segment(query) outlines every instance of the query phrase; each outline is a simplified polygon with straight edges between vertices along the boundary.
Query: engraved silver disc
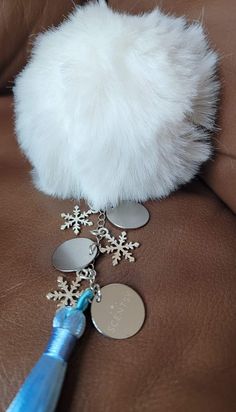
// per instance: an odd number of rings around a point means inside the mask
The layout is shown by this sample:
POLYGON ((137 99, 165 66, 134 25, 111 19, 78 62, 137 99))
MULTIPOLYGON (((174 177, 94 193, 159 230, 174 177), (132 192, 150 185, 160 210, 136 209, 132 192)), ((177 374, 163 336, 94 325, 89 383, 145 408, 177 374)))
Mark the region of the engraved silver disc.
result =
POLYGON ((120 228, 129 229, 134 229, 139 228, 143 226, 148 222, 149 218, 149 212, 142 204, 133 202, 122 202, 118 207, 108 209, 106 213, 108 219, 111 223, 120 228))
POLYGON ((91 239, 85 238, 74 238, 66 241, 57 247, 53 254, 52 259, 53 266, 57 269, 63 272, 71 272, 79 270, 87 266, 93 261, 96 256, 97 252, 97 247, 95 243, 91 239))
POLYGON ((126 285, 117 283, 109 284, 101 288, 101 301, 99 302, 94 298, 91 305, 91 312, 92 320, 97 330, 104 335, 116 339, 123 339, 128 338, 136 334, 142 327, 145 317, 145 309, 144 304, 140 296, 133 289, 126 285))

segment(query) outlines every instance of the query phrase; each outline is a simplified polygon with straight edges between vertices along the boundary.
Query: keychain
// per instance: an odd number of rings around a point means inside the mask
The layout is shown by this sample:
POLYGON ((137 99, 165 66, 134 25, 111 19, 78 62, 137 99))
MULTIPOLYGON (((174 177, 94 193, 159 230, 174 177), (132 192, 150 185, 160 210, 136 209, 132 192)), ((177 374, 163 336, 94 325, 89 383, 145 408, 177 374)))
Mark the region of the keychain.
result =
POLYGON ((127 285, 119 283, 111 283, 101 287, 97 281, 97 273, 95 268, 96 260, 100 254, 112 254, 112 265, 117 266, 122 258, 130 262, 134 262, 133 250, 140 246, 138 242, 128 241, 126 231, 122 231, 117 240, 105 226, 107 218, 114 225, 122 229, 136 229, 145 225, 149 219, 149 213, 143 205, 131 202, 124 202, 116 208, 111 208, 107 212, 90 209, 86 212, 81 212, 79 206, 75 206, 72 214, 62 212, 61 216, 66 222, 60 226, 62 230, 71 228, 76 236, 80 234, 81 226, 90 226, 94 224, 88 219, 91 215, 98 214, 97 227, 90 232, 95 237, 95 241, 88 238, 78 237, 66 241, 57 247, 53 254, 52 259, 53 266, 58 270, 65 273, 71 272, 75 273, 75 277, 70 283, 62 276, 57 277, 58 289, 47 294, 47 298, 57 302, 58 309, 53 320, 53 327, 50 340, 43 354, 27 378, 16 396, 6 412, 54 412, 59 397, 65 374, 68 360, 77 340, 82 336, 86 326, 86 319, 83 313, 90 304, 91 319, 96 329, 105 336, 114 339, 125 339, 134 335, 141 329, 145 319, 145 309, 143 301, 137 292, 127 285), (108 243, 104 246, 104 241, 108 243))

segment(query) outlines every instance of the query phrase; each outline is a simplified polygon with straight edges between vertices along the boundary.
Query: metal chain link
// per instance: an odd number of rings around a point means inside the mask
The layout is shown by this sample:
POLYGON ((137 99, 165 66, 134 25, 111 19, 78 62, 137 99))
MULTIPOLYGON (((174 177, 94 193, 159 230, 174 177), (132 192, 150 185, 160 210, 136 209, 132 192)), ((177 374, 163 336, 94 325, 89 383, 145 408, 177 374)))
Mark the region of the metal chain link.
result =
POLYGON ((92 245, 90 247, 90 253, 93 254, 94 252, 95 247, 97 247, 98 251, 97 252, 97 257, 100 253, 100 247, 101 241, 105 236, 108 232, 108 229, 105 228, 106 218, 106 213, 103 211, 99 211, 96 213, 99 213, 97 223, 97 225, 95 229, 90 232, 95 236, 96 240, 96 242, 92 245))
POLYGON ((97 246, 99 246, 101 241, 104 236, 102 234, 102 229, 105 229, 106 217, 106 213, 103 211, 99 211, 98 219, 96 229, 94 231, 97 242, 97 246))
MULTIPOLYGON (((103 236, 101 232, 105 228, 106 218, 106 214, 104 211, 100 210, 98 215, 97 224, 97 225, 94 231, 94 234, 96 238, 96 245, 98 250, 97 257, 100 253, 100 244, 103 237, 103 236)), ((94 260, 91 265, 95 274, 93 281, 93 282, 90 283, 90 288, 94 294, 96 301, 99 302, 101 301, 101 294, 100 285, 97 283, 95 283, 96 273, 94 266, 95 262, 94 260)))
MULTIPOLYGON (((90 246, 90 252, 92 255, 94 251, 94 247, 98 248, 97 249, 97 254, 96 258, 100 253, 100 243, 108 229, 105 228, 106 218, 106 214, 104 211, 100 210, 98 211, 91 208, 90 209, 94 215, 98 213, 98 216, 96 228, 90 232, 95 236, 96 240, 93 245, 90 246)), ((97 302, 101 302, 101 294, 100 285, 97 283, 95 283, 96 278, 95 261, 95 260, 86 268, 76 272, 76 275, 80 277, 81 279, 89 281, 89 286, 94 295, 95 298, 97 302)))
POLYGON ((81 280, 85 280, 89 282, 89 287, 93 293, 95 298, 97 302, 100 302, 101 300, 101 294, 100 285, 97 283, 95 283, 97 273, 94 267, 94 263, 91 263, 88 268, 85 268, 79 271, 76 271, 76 276, 81 280))

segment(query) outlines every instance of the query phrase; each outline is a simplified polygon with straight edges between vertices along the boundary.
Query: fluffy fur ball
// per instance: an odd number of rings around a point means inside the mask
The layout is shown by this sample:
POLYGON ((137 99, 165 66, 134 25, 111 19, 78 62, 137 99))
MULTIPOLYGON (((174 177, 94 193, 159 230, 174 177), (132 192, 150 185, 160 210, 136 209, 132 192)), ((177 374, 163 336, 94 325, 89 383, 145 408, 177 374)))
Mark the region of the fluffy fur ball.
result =
POLYGON ((190 25, 184 19, 165 15, 157 8, 152 13, 135 16, 116 13, 109 8, 103 0, 76 9, 70 17, 57 28, 53 28, 39 35, 36 40, 31 59, 16 80, 14 91, 15 97, 16 132, 22 149, 33 165, 33 178, 37 188, 50 195, 65 198, 85 199, 97 209, 104 209, 123 200, 144 201, 149 198, 162 198, 193 177, 201 164, 209 158, 211 151, 208 133, 214 128, 218 83, 215 77, 217 54, 210 49, 201 25, 196 22, 190 25))

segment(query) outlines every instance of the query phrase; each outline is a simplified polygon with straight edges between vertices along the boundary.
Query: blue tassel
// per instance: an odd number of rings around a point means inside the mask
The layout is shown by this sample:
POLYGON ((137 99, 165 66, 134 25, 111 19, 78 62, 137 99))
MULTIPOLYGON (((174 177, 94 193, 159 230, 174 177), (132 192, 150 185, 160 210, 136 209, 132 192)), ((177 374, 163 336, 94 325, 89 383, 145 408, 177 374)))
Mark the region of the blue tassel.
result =
POLYGON ((54 317, 52 334, 44 353, 36 364, 20 389, 18 393, 8 408, 6 412, 52 412, 55 410, 64 379, 68 360, 78 338, 82 337, 86 324, 86 319, 83 313, 93 296, 91 290, 87 289, 83 293, 79 299, 76 308, 66 307, 59 310, 54 317))

